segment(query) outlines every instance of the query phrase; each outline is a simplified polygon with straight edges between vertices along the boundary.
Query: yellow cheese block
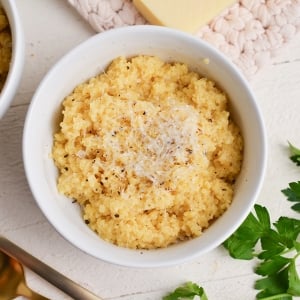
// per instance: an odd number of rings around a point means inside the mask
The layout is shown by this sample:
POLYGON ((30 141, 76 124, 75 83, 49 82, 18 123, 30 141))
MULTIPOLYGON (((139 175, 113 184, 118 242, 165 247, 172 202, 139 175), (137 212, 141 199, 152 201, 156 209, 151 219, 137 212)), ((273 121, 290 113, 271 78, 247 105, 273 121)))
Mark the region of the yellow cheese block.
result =
POLYGON ((232 0, 132 0, 138 10, 145 18, 151 24, 167 26, 188 32, 193 33, 202 26, 206 24, 226 8, 236 2, 232 0))

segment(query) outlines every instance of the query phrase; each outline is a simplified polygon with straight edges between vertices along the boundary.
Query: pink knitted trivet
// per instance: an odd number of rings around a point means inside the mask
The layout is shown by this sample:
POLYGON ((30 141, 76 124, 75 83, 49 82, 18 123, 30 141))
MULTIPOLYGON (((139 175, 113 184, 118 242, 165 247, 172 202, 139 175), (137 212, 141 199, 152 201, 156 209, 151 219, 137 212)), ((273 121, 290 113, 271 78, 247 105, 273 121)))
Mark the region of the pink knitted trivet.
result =
MULTIPOLYGON (((251 77, 277 53, 280 48, 291 40, 300 30, 300 0, 240 0, 239 2, 228 9, 211 21, 211 23, 201 28, 195 35, 205 40, 220 50, 232 60, 243 72, 247 77, 251 77)), ((136 10, 131 0, 67 0, 90 24, 96 32, 101 32, 112 28, 129 25, 144 24, 147 22, 136 10)))

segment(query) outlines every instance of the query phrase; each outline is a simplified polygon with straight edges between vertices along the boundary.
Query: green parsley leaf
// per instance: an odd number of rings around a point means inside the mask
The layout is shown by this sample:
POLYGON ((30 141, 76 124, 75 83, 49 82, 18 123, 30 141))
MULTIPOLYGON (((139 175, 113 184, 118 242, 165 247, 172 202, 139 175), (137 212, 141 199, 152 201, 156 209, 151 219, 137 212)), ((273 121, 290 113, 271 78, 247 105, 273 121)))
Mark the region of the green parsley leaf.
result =
POLYGON ((196 283, 188 282, 182 286, 175 289, 174 291, 167 295, 163 297, 163 300, 181 300, 186 299, 186 300, 190 299, 190 300, 194 299, 195 296, 199 296, 201 300, 208 300, 208 299, 203 288, 198 286, 196 283))
POLYGON ((275 222, 271 224, 268 210, 264 207, 257 204, 254 207, 255 213, 250 213, 246 219, 234 234, 225 241, 224 245, 232 257, 242 259, 250 259, 257 257, 260 261, 254 273, 264 277, 256 281, 255 288, 260 291, 257 295, 257 299, 271 300, 269 299, 291 300, 293 296, 300 296, 300 279, 297 271, 295 262, 297 257, 300 256, 300 244, 297 240, 300 234, 300 220, 287 217, 281 217, 275 222))
POLYGON ((259 220, 262 231, 263 234, 264 232, 269 230, 271 226, 270 217, 267 209, 264 207, 257 205, 254 206, 255 210, 258 220, 259 220))
POLYGON ((291 262, 291 259, 278 255, 273 257, 272 258, 272 259, 264 261, 256 268, 255 272, 256 274, 264 276, 271 275, 278 273, 281 270, 289 263, 291 262))
POLYGON ((287 200, 293 202, 298 202, 292 206, 292 209, 296 211, 300 212, 300 181, 296 182, 293 182, 289 183, 289 188, 283 189, 282 192, 287 198, 287 200))
POLYGON ((267 236, 270 231, 270 219, 269 214, 266 208, 256 204, 254 207, 257 217, 251 212, 242 224, 233 235, 226 240, 223 245, 228 250, 230 255, 234 258, 249 260, 253 258, 256 254, 254 249, 257 243, 263 236, 267 236))
POLYGON ((270 228, 268 232, 263 236, 262 236, 260 241, 262 250, 262 252, 258 254, 258 258, 261 259, 268 259, 281 253, 286 249, 286 246, 281 241, 281 237, 278 232, 270 228))
POLYGON ((279 234, 280 240, 281 243, 287 247, 285 248, 291 249, 295 247, 295 242, 297 238, 300 233, 300 220, 298 219, 291 218, 287 217, 280 217, 274 224, 279 234))
POLYGON ((257 299, 266 299, 269 297, 276 295, 280 296, 281 298, 271 298, 274 299, 292 299, 292 296, 288 294, 286 292, 289 286, 288 281, 288 268, 286 268, 277 273, 272 275, 261 279, 256 281, 255 285, 255 289, 260 290, 262 291, 257 294, 257 299), (286 298, 282 298, 283 297, 288 297, 286 298))
POLYGON ((229 252, 230 256, 237 259, 250 260, 254 257, 254 251, 253 249, 256 243, 257 242, 248 241, 244 241, 239 239, 234 235, 224 242, 224 246, 229 252))
POLYGON ((299 149, 294 146, 289 142, 288 141, 289 145, 289 149, 291 154, 290 159, 295 163, 296 163, 297 166, 300 166, 300 149, 299 149))
POLYGON ((289 284, 288 292, 293 295, 298 296, 300 296, 300 280, 299 276, 297 272, 296 265, 296 259, 293 259, 290 265, 289 270, 288 276, 289 284))

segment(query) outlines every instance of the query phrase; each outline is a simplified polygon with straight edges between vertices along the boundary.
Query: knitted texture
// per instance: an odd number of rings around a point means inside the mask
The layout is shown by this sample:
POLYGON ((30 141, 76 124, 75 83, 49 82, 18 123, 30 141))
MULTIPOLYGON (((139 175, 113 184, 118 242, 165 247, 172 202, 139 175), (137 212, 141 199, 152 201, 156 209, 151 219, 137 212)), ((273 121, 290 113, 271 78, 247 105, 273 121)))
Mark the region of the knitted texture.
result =
MULTIPOLYGON (((240 1, 224 11, 207 25, 201 28, 194 34, 208 42, 220 50, 238 66, 249 79, 253 75, 273 58, 283 46, 289 42, 300 30, 300 0, 240 0, 240 1)), ((113 28, 124 26, 142 24, 147 24, 146 20, 141 16, 135 8, 131 0, 67 0, 90 24, 96 32, 101 32, 113 28)))

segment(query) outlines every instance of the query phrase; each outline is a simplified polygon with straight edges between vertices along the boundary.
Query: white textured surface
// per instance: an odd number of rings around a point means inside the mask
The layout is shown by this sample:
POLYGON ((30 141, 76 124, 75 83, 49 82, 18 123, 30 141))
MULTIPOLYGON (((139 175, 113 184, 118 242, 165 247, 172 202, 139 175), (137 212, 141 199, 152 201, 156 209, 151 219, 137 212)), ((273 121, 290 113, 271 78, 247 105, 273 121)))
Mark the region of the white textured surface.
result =
MULTIPOLYGON (((28 187, 24 174, 22 162, 21 143, 23 124, 28 105, 35 90, 42 77, 53 64, 70 49, 93 34, 88 25, 62 0, 15 0, 23 20, 26 40, 26 56, 25 67, 21 85, 13 104, 6 115, 0 122, 0 233, 61 272, 105 299, 140 300, 158 300, 166 293, 187 280, 191 280, 200 284, 206 289, 209 299, 240 300, 254 299, 256 291, 252 288, 255 277, 252 271, 253 264, 249 262, 232 260, 221 247, 214 251, 189 263, 175 267, 158 269, 130 269, 113 265, 99 261, 74 248, 57 233, 46 220, 36 205, 28 187)), ((279 191, 286 187, 288 182, 300 179, 300 170, 287 159, 288 152, 285 147, 287 139, 300 147, 299 123, 300 101, 300 37, 298 36, 276 59, 273 64, 266 67, 252 79, 251 83, 264 116, 267 129, 269 146, 269 161, 266 178, 258 202, 269 207, 273 220, 280 215, 298 216, 289 209, 289 205, 279 191)), ((27 270, 27 280, 29 285, 52 299, 70 299, 37 276, 27 270)))

